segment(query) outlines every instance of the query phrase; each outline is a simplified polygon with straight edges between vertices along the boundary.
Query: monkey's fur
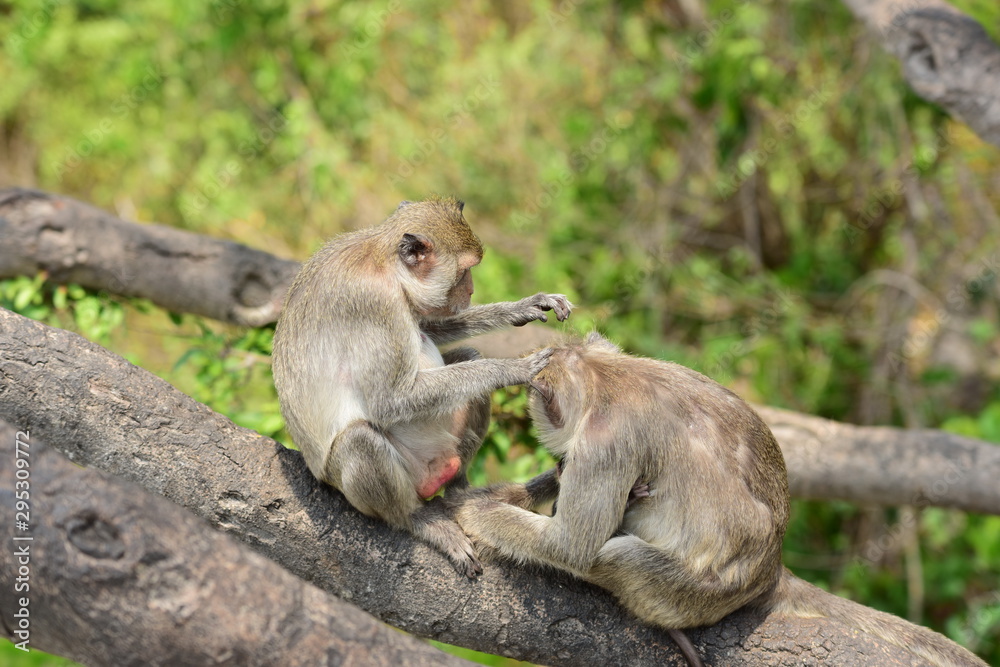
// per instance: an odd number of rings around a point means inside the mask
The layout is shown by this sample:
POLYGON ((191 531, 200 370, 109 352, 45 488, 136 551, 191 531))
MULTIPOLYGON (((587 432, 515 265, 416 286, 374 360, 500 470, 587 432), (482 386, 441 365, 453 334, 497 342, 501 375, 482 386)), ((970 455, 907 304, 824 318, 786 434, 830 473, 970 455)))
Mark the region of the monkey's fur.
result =
POLYGON ((554 566, 607 589, 642 621, 669 629, 711 625, 745 604, 798 617, 829 617, 904 648, 935 665, 986 665, 971 653, 937 633, 822 591, 789 573, 781 564, 781 545, 789 514, 787 479, 782 453, 768 427, 744 401, 709 378, 679 365, 626 355, 595 333, 584 342, 557 346, 547 367, 531 381, 530 413, 548 450, 561 461, 562 473, 547 472, 525 485, 502 485, 466 492, 464 499, 457 499, 456 518, 474 542, 513 560, 554 566), (531 512, 528 508, 557 496, 557 509, 553 518, 531 512), (642 482, 648 484, 648 497, 642 497, 642 482))
POLYGON ((438 501, 424 502, 442 487, 467 487, 465 467, 480 446, 489 421, 491 390, 528 381, 547 364, 549 349, 521 359, 481 359, 473 348, 457 348, 442 355, 436 345, 507 326, 547 319, 543 311, 553 310, 560 321, 569 316, 571 304, 561 295, 538 294, 515 302, 469 307, 473 287, 471 268, 480 262, 484 250, 462 215, 463 203, 453 199, 434 199, 421 202, 404 202, 382 225, 335 237, 305 263, 289 290, 275 333, 273 351, 274 379, 286 427, 315 477, 337 488, 359 511, 415 533, 445 553, 459 571, 471 577, 482 571, 471 543, 438 501))

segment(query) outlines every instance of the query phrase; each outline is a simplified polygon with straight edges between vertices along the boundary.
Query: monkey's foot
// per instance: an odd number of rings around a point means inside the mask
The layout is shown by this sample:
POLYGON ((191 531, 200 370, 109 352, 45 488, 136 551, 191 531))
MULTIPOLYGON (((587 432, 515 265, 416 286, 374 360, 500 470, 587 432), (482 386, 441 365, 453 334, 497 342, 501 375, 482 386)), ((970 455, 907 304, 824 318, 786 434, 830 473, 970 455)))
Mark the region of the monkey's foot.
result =
POLYGON ((630 508, 634 503, 643 498, 649 497, 651 494, 648 482, 643 482, 638 479, 630 491, 626 503, 626 509, 630 508))
POLYGON ((483 571, 474 545, 456 521, 451 517, 443 498, 434 498, 413 514, 413 530, 415 534, 436 548, 448 558, 459 573, 473 580, 483 571))

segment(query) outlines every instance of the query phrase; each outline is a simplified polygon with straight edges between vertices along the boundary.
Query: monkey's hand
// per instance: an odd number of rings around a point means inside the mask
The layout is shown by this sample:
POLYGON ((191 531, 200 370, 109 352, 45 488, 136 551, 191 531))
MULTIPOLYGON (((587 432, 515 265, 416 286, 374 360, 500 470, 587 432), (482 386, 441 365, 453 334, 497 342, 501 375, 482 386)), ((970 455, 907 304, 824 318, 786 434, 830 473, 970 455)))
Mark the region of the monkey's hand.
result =
POLYGON ((553 311, 559 321, 565 321, 569 316, 573 306, 563 294, 553 294, 539 293, 513 303, 511 325, 516 326, 522 326, 530 322, 538 320, 547 322, 546 311, 553 311))
POLYGON ((639 501, 640 499, 650 497, 651 494, 648 482, 643 482, 640 478, 635 484, 630 491, 626 503, 626 512, 635 503, 639 501))
POLYGON ((554 352, 554 348, 543 348, 525 357, 518 359, 517 362, 522 365, 526 376, 522 383, 527 383, 545 368, 548 364, 551 357, 554 352))

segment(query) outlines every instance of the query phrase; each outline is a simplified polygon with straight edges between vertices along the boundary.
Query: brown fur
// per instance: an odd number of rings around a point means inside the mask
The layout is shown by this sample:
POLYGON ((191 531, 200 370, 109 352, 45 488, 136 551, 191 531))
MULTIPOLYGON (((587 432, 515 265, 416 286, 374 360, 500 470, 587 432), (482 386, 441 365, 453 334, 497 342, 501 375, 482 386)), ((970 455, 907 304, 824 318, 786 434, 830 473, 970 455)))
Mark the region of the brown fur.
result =
POLYGON ((539 563, 565 570, 609 590, 642 621, 670 629, 709 625, 746 604, 802 616, 829 616, 909 650, 937 665, 983 665, 971 653, 933 632, 820 591, 790 574, 781 566, 781 546, 789 514, 787 479, 782 453, 768 427, 745 402, 713 380, 676 364, 626 355, 600 336, 591 335, 585 343, 571 343, 556 348, 548 366, 533 379, 530 409, 545 446, 561 460, 563 471, 556 482, 552 473, 524 485, 506 485, 468 492, 458 504, 457 520, 476 543, 517 561, 539 563), (526 510, 557 495, 557 512, 551 518, 526 510))

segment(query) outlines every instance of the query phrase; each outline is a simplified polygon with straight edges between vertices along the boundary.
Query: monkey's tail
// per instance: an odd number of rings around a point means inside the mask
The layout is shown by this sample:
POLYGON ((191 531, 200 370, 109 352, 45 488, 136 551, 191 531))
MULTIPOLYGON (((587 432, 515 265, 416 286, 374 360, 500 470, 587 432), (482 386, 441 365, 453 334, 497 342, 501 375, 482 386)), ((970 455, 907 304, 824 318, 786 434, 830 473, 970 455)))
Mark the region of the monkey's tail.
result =
POLYGON ((934 631, 911 623, 896 616, 869 608, 824 591, 795 576, 788 570, 783 568, 782 577, 770 600, 770 608, 776 612, 799 617, 827 617, 874 636, 910 652, 939 667, 989 667, 986 663, 969 651, 934 631))

